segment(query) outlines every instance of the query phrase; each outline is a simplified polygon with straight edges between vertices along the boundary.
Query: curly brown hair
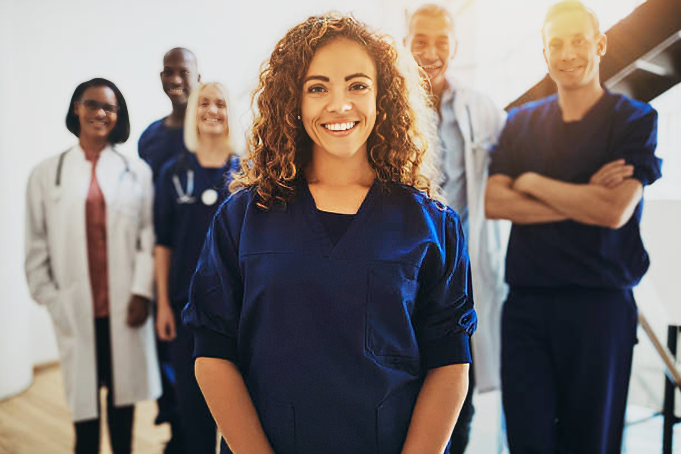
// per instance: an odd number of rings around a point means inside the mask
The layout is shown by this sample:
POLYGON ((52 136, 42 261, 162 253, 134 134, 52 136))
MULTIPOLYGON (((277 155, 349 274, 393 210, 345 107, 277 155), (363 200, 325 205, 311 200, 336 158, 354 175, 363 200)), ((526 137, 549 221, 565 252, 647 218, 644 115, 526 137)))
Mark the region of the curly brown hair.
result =
POLYGON ((432 196, 438 191, 434 181, 428 150, 428 143, 433 143, 437 121, 432 110, 428 108, 428 98, 411 55, 401 55, 391 38, 378 34, 351 16, 329 13, 322 16, 314 16, 289 30, 277 44, 269 60, 262 65, 258 86, 251 101, 255 111, 254 123, 249 138, 249 155, 242 161, 241 170, 235 177, 231 190, 252 186, 257 192, 257 204, 264 209, 291 201, 295 194, 295 184, 312 157, 312 142, 299 119, 304 78, 316 51, 333 40, 340 38, 350 39, 364 46, 377 68, 377 116, 374 128, 367 140, 368 160, 380 181, 410 185, 432 196))

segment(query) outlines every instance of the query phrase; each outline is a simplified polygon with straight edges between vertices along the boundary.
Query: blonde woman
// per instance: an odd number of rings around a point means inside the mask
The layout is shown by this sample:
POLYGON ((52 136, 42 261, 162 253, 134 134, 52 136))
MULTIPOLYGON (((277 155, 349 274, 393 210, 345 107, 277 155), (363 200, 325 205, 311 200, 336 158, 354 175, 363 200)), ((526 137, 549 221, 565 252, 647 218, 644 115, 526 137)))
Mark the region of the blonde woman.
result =
POLYGON ((155 250, 158 304, 156 325, 159 339, 170 342, 170 355, 176 375, 175 386, 179 409, 179 418, 184 436, 185 452, 215 454, 216 427, 198 387, 194 376, 192 355, 193 339, 180 322, 180 312, 188 299, 189 284, 211 220, 218 207, 228 194, 231 171, 238 168, 239 162, 232 147, 228 96, 224 86, 218 83, 205 83, 199 85, 190 95, 185 119, 184 140, 189 153, 183 153, 173 158, 162 167, 156 185, 154 226, 157 240, 155 250))

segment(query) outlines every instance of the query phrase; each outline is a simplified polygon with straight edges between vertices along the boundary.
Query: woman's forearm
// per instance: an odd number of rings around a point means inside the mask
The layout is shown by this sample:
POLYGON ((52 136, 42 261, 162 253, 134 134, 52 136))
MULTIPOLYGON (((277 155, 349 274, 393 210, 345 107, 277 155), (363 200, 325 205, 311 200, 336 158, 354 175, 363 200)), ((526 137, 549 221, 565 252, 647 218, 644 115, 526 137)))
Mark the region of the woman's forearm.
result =
POLYGON ((401 454, 442 454, 450 438, 468 390, 468 364, 456 364, 429 370, 417 400, 404 446, 401 454))
POLYGON ((157 301, 159 305, 169 305, 169 278, 172 256, 172 249, 164 246, 160 246, 156 245, 154 249, 154 255, 157 295, 157 301))
POLYGON ((239 370, 232 362, 218 358, 198 357, 195 363, 195 371, 197 380, 209 408, 223 437, 234 454, 274 454, 264 432, 256 411, 239 370))

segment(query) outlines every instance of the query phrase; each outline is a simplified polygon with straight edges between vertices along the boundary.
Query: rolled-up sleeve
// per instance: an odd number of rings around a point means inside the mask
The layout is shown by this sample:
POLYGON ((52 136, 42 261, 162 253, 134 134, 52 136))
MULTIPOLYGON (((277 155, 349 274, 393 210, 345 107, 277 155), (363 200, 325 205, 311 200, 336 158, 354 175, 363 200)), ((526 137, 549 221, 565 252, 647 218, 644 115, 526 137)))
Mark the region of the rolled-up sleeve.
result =
POLYGON ((651 106, 646 106, 630 114, 623 123, 621 134, 617 134, 618 140, 613 144, 616 157, 624 159, 629 164, 634 166, 633 178, 639 180, 643 186, 650 185, 661 177, 661 160, 654 155, 657 144, 657 113, 651 106))
POLYGON ((516 110, 512 109, 507 116, 505 125, 501 131, 498 142, 490 149, 490 161, 489 176, 500 174, 516 178, 520 173, 516 164, 513 151, 513 143, 516 138, 514 121, 516 110))
POLYGON ((190 286, 189 301, 182 313, 183 322, 193 331, 195 340, 194 357, 216 357, 238 363, 237 344, 239 317, 242 303, 243 285, 239 267, 237 236, 231 232, 228 220, 233 214, 230 209, 230 198, 217 212, 211 224, 190 286))
POLYGON ((460 220, 454 211, 448 209, 443 213, 444 219, 440 243, 430 250, 423 267, 424 277, 419 297, 417 311, 415 315, 415 326, 423 368, 430 369, 454 364, 471 363, 470 338, 477 326, 477 318, 473 305, 472 285, 469 259, 460 220))

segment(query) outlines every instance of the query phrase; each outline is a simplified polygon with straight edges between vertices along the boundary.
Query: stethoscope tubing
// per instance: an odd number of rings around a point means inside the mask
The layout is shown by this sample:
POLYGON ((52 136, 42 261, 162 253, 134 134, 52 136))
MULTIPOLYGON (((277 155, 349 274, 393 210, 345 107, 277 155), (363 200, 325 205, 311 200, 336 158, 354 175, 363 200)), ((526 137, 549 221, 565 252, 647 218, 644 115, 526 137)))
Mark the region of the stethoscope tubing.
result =
MULTIPOLYGON (((61 153, 58 160, 57 168, 55 178, 55 186, 60 188, 63 168, 63 164, 65 156, 72 149, 70 149, 61 153)), ((114 149, 111 150, 122 159, 124 163, 125 167, 123 174, 130 173, 136 180, 136 177, 132 171, 131 171, 128 159, 121 153, 114 149)))

